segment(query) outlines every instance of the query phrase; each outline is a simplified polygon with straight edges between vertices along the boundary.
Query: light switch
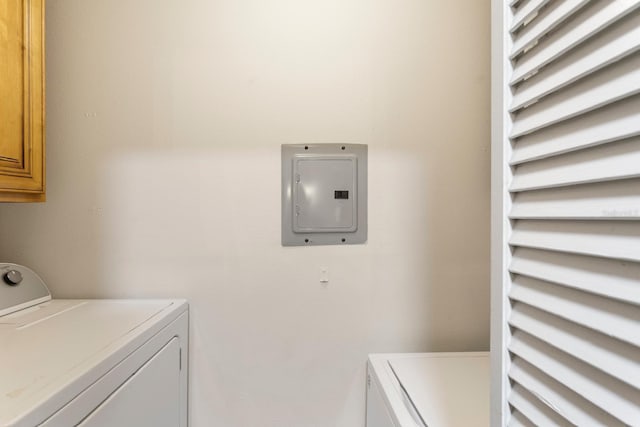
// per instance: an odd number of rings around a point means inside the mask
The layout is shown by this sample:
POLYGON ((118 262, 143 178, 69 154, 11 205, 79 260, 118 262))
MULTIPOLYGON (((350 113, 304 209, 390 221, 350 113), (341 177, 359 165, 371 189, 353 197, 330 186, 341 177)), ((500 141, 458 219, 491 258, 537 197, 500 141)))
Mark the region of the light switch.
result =
POLYGON ((329 282, 329 272, 328 268, 324 267, 322 267, 320 273, 320 283, 325 283, 325 284, 329 282))

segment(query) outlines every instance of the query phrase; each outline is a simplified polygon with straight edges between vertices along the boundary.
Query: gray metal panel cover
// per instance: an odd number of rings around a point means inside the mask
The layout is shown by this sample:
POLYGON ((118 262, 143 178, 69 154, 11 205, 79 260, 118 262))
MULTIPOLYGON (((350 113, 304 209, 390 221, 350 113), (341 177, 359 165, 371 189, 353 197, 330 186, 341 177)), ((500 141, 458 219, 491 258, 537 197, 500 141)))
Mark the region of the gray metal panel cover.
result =
POLYGON ((282 145, 282 245, 287 246, 312 245, 349 244, 364 243, 367 237, 367 146, 360 144, 300 144, 296 145, 282 145))

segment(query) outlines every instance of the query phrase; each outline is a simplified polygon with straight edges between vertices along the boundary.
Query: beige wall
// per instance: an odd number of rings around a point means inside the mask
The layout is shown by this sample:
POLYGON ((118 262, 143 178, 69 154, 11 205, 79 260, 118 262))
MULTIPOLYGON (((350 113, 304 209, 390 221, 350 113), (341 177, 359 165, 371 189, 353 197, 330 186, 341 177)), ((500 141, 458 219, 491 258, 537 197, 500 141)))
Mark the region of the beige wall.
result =
POLYGON ((351 427, 363 425, 366 353, 488 349, 489 332, 489 1, 469 0, 455 2, 428 0, 51 0, 47 9, 48 202, 41 205, 0 205, 0 259, 29 265, 41 274, 57 297, 187 297, 192 308, 192 422, 196 427, 351 427), (369 145, 369 239, 367 245, 294 248, 280 247, 280 143, 361 142, 369 145), (329 267, 330 281, 326 287, 319 282, 321 268, 329 267))

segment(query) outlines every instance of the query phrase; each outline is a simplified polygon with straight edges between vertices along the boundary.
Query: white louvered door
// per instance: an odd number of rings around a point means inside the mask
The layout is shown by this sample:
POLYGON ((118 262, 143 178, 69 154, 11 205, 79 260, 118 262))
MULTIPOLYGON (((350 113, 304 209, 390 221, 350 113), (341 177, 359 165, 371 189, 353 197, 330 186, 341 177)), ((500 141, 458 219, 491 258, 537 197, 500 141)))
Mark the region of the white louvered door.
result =
POLYGON ((612 426, 625 425, 640 426, 640 0, 493 0, 492 127, 492 425, 518 426, 612 426))

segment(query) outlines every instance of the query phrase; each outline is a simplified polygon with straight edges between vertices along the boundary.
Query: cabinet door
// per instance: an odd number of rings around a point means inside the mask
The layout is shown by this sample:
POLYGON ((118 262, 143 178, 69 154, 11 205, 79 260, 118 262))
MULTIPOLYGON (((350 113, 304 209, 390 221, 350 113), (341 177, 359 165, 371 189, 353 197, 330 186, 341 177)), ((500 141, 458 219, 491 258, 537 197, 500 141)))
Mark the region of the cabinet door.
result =
POLYGON ((120 387, 105 401, 77 426, 82 427, 108 427, 121 426, 150 427, 178 427, 180 423, 180 343, 178 338, 174 338, 120 387))
POLYGON ((44 0, 3 0, 0 4, 0 201, 44 201, 45 184, 44 157, 44 0))

